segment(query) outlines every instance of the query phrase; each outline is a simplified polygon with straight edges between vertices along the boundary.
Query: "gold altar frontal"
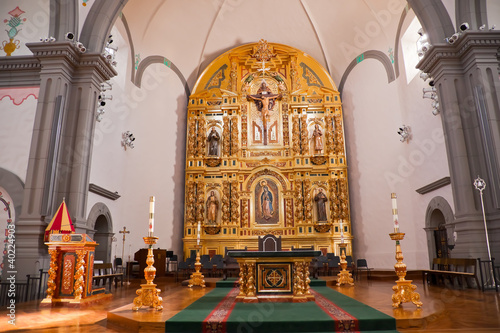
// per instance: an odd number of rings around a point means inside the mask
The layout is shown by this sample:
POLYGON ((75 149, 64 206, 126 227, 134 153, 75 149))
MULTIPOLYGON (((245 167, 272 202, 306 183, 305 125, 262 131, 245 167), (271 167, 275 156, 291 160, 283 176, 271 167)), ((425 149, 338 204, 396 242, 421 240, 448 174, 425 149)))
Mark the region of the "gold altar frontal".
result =
POLYGON ((309 266, 312 259, 320 255, 321 251, 302 251, 298 252, 282 251, 232 251, 228 253, 238 261, 240 268, 239 278, 240 292, 235 301, 247 303, 266 302, 303 302, 314 301, 314 296, 310 292, 309 266))

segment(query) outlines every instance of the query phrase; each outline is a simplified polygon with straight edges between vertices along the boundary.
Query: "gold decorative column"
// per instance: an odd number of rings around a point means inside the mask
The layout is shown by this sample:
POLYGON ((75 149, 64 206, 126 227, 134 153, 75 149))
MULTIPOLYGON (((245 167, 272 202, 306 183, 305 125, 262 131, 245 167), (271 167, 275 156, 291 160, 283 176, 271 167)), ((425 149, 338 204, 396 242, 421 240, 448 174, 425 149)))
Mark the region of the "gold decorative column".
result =
POLYGON ((396 241, 396 257, 397 262, 394 267, 395 267, 395 271, 399 279, 396 281, 397 285, 392 287, 394 293, 392 296, 393 308, 399 307, 401 303, 406 302, 410 302, 414 303, 417 307, 421 307, 423 304, 420 300, 420 295, 415 291, 417 287, 411 284, 412 280, 405 280, 406 273, 407 269, 405 264, 403 262, 403 255, 401 249, 400 242, 398 242, 404 238, 405 233, 396 232, 389 234, 391 239, 396 241))
POLYGON ((142 306, 149 306, 159 311, 163 309, 162 302, 162 297, 158 296, 161 290, 156 288, 156 284, 153 283, 156 273, 156 268, 153 266, 154 262, 153 249, 153 245, 157 243, 158 237, 150 236, 148 237, 143 237, 145 244, 148 245, 148 253, 147 257, 146 262, 148 266, 144 269, 146 284, 141 284, 141 288, 136 291, 137 296, 133 302, 134 305, 132 309, 136 312, 142 306))
POLYGON ((201 265, 200 258, 200 250, 201 246, 200 245, 196 245, 195 247, 197 251, 196 253, 195 272, 191 274, 188 287, 192 287, 197 285, 202 287, 205 288, 205 282, 203 274, 200 272, 202 264, 201 265))
POLYGON ((342 270, 338 273, 338 277, 337 284, 335 285, 339 286, 345 284, 354 285, 352 275, 349 271, 346 270, 347 265, 345 252, 347 244, 346 243, 342 243, 338 246, 340 246, 341 255, 340 260, 340 264, 339 264, 342 270))

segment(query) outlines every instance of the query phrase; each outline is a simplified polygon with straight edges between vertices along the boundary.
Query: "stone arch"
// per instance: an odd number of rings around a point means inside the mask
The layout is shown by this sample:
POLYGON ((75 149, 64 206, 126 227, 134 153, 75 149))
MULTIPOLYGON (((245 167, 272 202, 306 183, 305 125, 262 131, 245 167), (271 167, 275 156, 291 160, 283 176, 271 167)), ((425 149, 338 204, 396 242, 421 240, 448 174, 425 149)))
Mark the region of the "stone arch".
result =
POLYGON ((186 93, 186 97, 189 97, 191 94, 189 87, 186 80, 183 75, 177 67, 171 61, 166 58, 162 56, 157 55, 155 56, 150 56, 142 60, 139 65, 137 71, 135 75, 134 84, 140 88, 143 75, 147 67, 155 63, 159 63, 164 64, 168 67, 177 75, 184 87, 186 93))
POLYGON ((129 0, 95 0, 95 2, 92 6, 88 14, 82 29, 79 40, 87 48, 88 52, 94 52, 101 53, 105 45, 105 41, 116 19, 127 2, 129 0))
POLYGON ((401 34, 403 24, 406 18, 408 11, 412 8, 408 5, 402 12, 396 33, 394 51, 394 66, 395 74, 396 78, 398 78, 400 73, 399 72, 399 49, 401 34))
POLYGON ((395 75, 393 66, 388 56, 382 52, 377 50, 370 50, 363 53, 359 56, 353 59, 345 71, 341 79, 339 86, 339 91, 342 97, 343 87, 350 73, 356 65, 357 65, 363 60, 371 58, 379 61, 383 65, 385 69, 387 74, 388 82, 389 83, 395 80, 395 75))
POLYGON ((453 236, 454 232, 454 214, 450 205, 446 199, 440 196, 432 198, 428 205, 425 216, 425 229, 427 236, 427 243, 429 258, 429 263, 431 266, 436 250, 436 246, 434 240, 434 231, 441 226, 445 228, 447 232, 448 244, 454 246, 454 240, 453 236))
POLYGON ((18 176, 7 170, 0 168, 0 186, 6 190, 13 201, 15 214, 15 223, 19 218, 21 212, 23 200, 24 184, 22 180, 18 176))
POLYGON ((444 44, 445 37, 449 37, 454 33, 455 33, 453 24, 444 5, 441 0, 408 0, 408 3, 414 11, 420 22, 424 30, 427 34, 432 45, 439 44, 444 44))
POLYGON ((73 32, 78 40, 79 10, 78 12, 79 1, 72 1, 50 0, 50 9, 51 17, 49 25, 49 36, 53 36, 56 40, 60 41, 65 39, 65 34, 69 32, 73 32))
POLYGON ((102 260, 105 262, 111 262, 112 239, 114 235, 111 214, 109 208, 103 203, 99 202, 94 205, 91 210, 87 219, 87 225, 90 229, 89 234, 99 245, 96 247, 95 256, 95 260, 102 260))

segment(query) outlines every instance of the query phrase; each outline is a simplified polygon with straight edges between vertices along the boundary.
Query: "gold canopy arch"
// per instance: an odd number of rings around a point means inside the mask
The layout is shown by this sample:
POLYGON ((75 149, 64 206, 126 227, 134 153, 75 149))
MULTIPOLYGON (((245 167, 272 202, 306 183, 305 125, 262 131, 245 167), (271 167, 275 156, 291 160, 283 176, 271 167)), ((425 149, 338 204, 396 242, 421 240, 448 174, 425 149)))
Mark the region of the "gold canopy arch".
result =
POLYGON ((186 183, 184 237, 184 255, 189 257, 199 241, 202 254, 225 254, 225 248, 258 250, 257 237, 267 234, 282 236, 282 250, 314 246, 315 250, 340 254, 340 242, 347 242, 347 255, 352 254, 352 243, 342 108, 339 92, 330 76, 317 61, 294 47, 262 41, 235 48, 221 55, 206 68, 198 79, 189 100, 187 111, 186 183))

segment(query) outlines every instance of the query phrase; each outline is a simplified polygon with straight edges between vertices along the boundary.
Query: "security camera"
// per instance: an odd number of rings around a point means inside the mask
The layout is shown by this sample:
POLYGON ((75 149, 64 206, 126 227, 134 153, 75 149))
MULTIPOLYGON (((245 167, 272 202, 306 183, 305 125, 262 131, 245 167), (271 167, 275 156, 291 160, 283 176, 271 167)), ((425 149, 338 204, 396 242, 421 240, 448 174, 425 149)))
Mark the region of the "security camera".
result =
POLYGON ((460 27, 459 27, 461 31, 465 31, 469 29, 470 29, 469 23, 465 22, 461 24, 460 27))
POLYGON ((65 34, 65 40, 72 41, 73 41, 75 37, 74 33, 70 32, 69 32, 65 34))

